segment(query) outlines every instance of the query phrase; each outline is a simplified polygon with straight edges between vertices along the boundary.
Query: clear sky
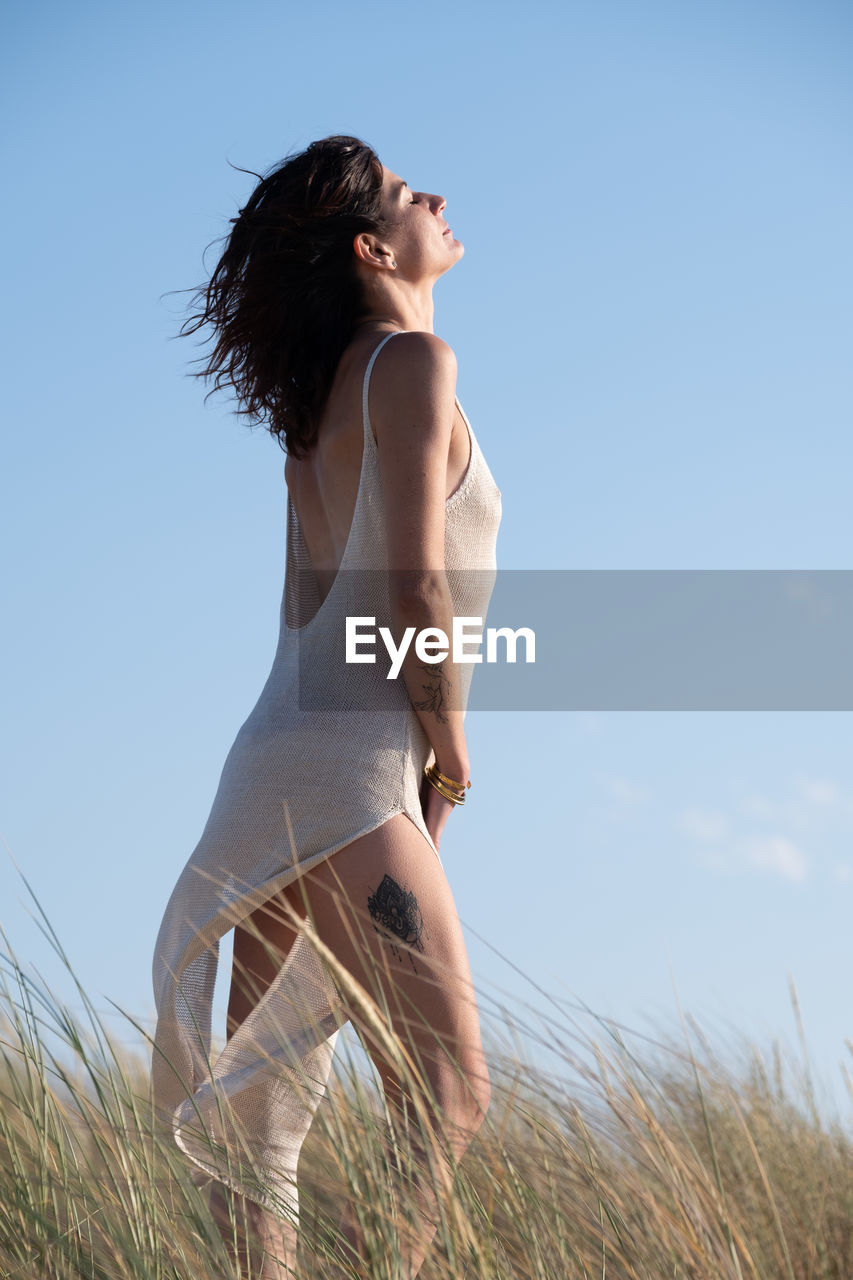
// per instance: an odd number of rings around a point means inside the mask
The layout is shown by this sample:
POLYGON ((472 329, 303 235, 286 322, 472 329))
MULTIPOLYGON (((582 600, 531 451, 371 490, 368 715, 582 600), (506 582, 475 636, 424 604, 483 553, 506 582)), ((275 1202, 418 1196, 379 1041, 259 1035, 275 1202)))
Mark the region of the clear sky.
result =
MULTIPOLYGON (((416 188, 441 192, 465 258, 436 288, 436 331, 456 349, 460 396, 504 498, 497 561, 503 569, 851 569, 851 297, 853 12, 842 2, 665 2, 388 4, 46 3, 7 10, 3 48, 4 419, 0 497, 3 608, 0 919, 21 960, 73 1003, 70 981, 30 917, 11 854, 32 883, 83 984, 119 1037, 132 1038, 108 1001, 151 1021, 150 957, 169 892, 203 828, 227 750, 264 684, 275 649, 284 561, 283 453, 187 374, 198 347, 174 340, 186 288, 203 279, 203 248, 222 234, 255 181, 228 164, 261 171, 315 138, 341 131, 363 137, 416 188)), ((852 1034, 853 788, 851 713, 492 712, 468 715, 473 784, 465 810, 452 815, 441 847, 482 991, 539 999, 512 965, 540 986, 641 1031, 678 1024, 678 1002, 720 1044, 732 1028, 767 1046, 776 1037, 797 1052, 788 976, 796 983, 812 1064, 844 1113, 852 1106, 841 1076, 852 1034)), ((216 1000, 223 1019, 227 946, 216 1000)))

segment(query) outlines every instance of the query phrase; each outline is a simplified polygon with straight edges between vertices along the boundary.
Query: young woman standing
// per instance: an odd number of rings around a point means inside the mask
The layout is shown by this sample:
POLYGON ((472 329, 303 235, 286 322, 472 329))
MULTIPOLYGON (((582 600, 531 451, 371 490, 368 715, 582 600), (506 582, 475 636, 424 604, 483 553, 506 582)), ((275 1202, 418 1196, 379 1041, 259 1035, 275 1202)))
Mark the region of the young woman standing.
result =
MULTIPOLYGON (((345 661, 346 619, 373 617, 400 638, 407 628, 452 630, 453 616, 485 616, 494 580, 502 497, 456 396, 456 357, 434 330, 433 286, 465 253, 448 224, 443 197, 413 189, 358 139, 336 135, 314 143, 263 177, 239 214, 187 333, 210 324, 216 342, 202 375, 236 391, 243 413, 264 422, 286 451, 287 551, 278 648, 267 682, 228 754, 207 824, 170 897, 155 948, 154 985, 158 1019, 151 1079, 155 1104, 200 1172, 215 1179, 212 1204, 222 1214, 226 1187, 243 1199, 267 1280, 285 1275, 297 1241, 297 1157, 326 1084, 339 1025, 350 1018, 378 1072, 392 1115, 406 1108, 405 1091, 385 1046, 343 989, 325 979, 309 931, 390 1014, 393 1030, 426 1078, 437 1124, 457 1159, 475 1135, 489 1104, 490 1088, 465 943, 439 850, 445 823, 468 794, 470 764, 463 721, 473 667, 447 658, 429 663, 410 644, 397 679, 387 679, 388 662, 345 661), (236 1177, 198 1135, 200 1117, 210 1133, 220 1124, 213 1086, 226 1094, 265 1179, 256 1185, 236 1177), (220 938, 236 924, 227 1045, 210 1069, 211 1003, 220 938), (284 1042, 314 1088, 300 1087, 292 1070, 268 1071, 284 1042)), ((405 1248, 409 1276, 417 1274, 434 1232, 425 1191, 423 1229, 405 1248)), ((354 1259, 363 1256, 355 1215, 345 1207, 342 1226, 354 1259)))

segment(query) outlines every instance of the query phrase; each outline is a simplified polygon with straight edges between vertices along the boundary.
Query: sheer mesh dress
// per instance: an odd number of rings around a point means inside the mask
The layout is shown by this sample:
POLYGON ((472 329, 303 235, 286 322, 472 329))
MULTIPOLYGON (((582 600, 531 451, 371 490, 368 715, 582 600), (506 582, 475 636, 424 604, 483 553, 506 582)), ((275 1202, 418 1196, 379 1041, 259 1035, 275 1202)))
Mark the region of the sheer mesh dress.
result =
MULTIPOLYGON (((419 796, 423 768, 435 757, 402 678, 386 679, 390 661, 381 642, 375 646, 376 663, 345 663, 342 646, 346 616, 388 618, 387 559, 378 453, 368 414, 368 387, 373 363, 392 332, 373 351, 363 379, 363 461, 353 520, 339 572, 322 603, 293 502, 288 493, 286 563, 278 645, 267 681, 227 754, 209 817, 168 901, 155 945, 153 980, 157 1019, 152 1066, 152 1098, 158 1115, 190 1162, 196 1182, 214 1177, 269 1208, 297 1215, 296 1164, 301 1146, 326 1087, 342 1016, 336 990, 323 970, 304 926, 271 987, 211 1063, 211 1008, 221 938, 245 916, 308 869, 397 814, 405 813, 425 837, 425 855, 439 856, 424 822, 419 796)), ((485 618, 494 583, 502 498, 463 410, 472 450, 462 483, 446 502, 445 562, 455 615, 485 618)), ((463 707, 467 702, 474 665, 462 665, 463 707)))

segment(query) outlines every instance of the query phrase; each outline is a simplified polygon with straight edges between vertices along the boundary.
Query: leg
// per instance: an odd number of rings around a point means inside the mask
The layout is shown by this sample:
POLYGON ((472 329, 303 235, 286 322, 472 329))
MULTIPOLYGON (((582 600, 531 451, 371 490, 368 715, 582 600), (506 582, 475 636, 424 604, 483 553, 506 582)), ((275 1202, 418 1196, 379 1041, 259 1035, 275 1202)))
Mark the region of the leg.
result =
MULTIPOLYGON (((249 915, 250 927, 235 926, 231 984, 228 1003, 226 1038, 230 1039, 263 995, 284 963, 296 937, 296 929, 281 906, 281 899, 303 917, 305 909, 296 885, 290 885, 279 895, 275 895, 249 915)), ((274 1260, 296 1257, 296 1234, 290 1225, 255 1203, 233 1192, 221 1183, 215 1181, 211 1189, 210 1206, 220 1231, 233 1257, 245 1273, 263 1280, 283 1280, 291 1274, 286 1268, 278 1266, 274 1260), (250 1260, 250 1240, 253 1247, 250 1260)))
POLYGON ((279 895, 275 895, 248 916, 251 927, 235 926, 232 971, 227 1014, 227 1040, 231 1037, 270 985, 288 955, 296 937, 296 930, 287 913, 281 906, 281 898, 303 918, 305 913, 305 907, 297 884, 291 884, 279 895))
MULTIPOLYGON (((375 999, 424 1079, 428 1095, 418 1123, 424 1145, 440 1133, 444 1150, 458 1160, 482 1123, 489 1103, 490 1088, 466 948, 452 894, 440 862, 407 816, 399 813, 376 830, 356 840, 302 877, 297 886, 320 938, 346 970, 375 999), (424 1134, 420 1120, 426 1115, 432 1126, 424 1134)), ((412 1099, 381 1040, 343 992, 347 1015, 357 1028, 382 1081, 392 1118, 408 1127, 405 1146, 420 1145, 421 1139, 412 1127, 412 1099)), ((417 1238, 402 1244, 409 1277, 417 1275, 436 1228, 429 1220, 436 1211, 429 1178, 415 1177, 422 1213, 417 1238)), ((347 1214, 346 1235, 356 1252, 362 1247, 353 1212, 347 1214)))

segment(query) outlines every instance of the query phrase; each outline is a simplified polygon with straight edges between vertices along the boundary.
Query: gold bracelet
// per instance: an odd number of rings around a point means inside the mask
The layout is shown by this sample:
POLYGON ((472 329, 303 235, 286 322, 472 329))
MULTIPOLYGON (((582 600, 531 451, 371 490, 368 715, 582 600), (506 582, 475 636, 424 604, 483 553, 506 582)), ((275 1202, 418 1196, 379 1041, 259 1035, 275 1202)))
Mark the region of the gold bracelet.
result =
POLYGON ((445 789, 449 786, 453 793, 464 801, 465 797, 465 789, 464 785, 448 778, 440 772, 434 764, 425 768, 424 773, 433 784, 445 794, 445 789))
POLYGON ((465 803, 465 797, 452 792, 445 787, 444 784, 433 778, 431 774, 425 770, 425 775, 429 783, 445 798, 457 805, 465 803))
POLYGON ((465 803, 464 799, 456 794, 444 788, 444 785, 428 776, 429 783, 444 797, 455 805, 460 805, 465 803))
POLYGON ((428 768, 433 774, 445 783, 461 791, 471 787, 471 783, 470 779, 465 783, 457 781, 445 775, 439 771, 436 764, 432 763, 428 768))

